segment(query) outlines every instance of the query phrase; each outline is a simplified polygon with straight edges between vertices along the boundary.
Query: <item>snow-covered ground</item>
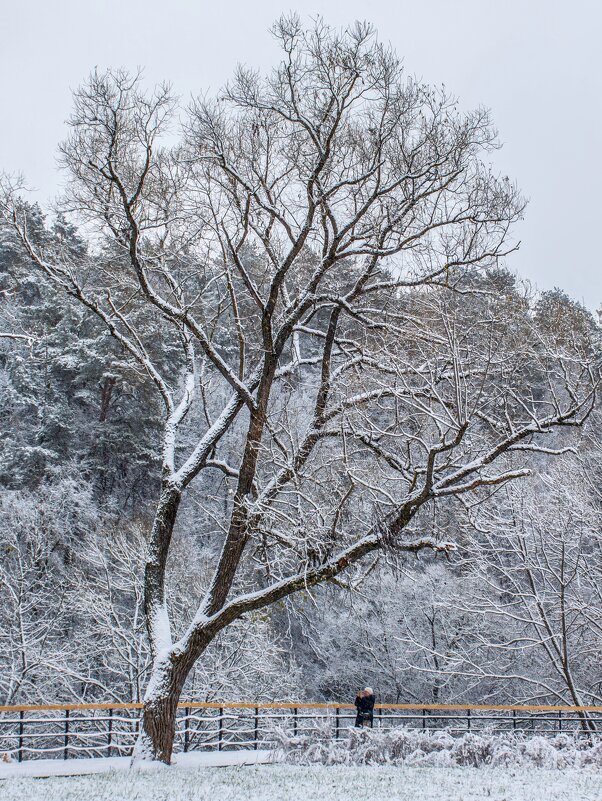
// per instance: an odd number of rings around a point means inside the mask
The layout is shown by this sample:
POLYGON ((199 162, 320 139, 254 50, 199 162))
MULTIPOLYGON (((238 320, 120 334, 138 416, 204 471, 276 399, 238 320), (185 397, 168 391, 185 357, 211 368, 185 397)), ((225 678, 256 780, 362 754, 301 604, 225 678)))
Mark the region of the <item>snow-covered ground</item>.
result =
MULTIPOLYGON (((75 776, 112 772, 129 771, 131 764, 131 757, 106 757, 62 760, 58 759, 30 759, 20 763, 13 761, 7 764, 0 762, 0 779, 39 778, 62 776, 75 776)), ((178 767, 191 768, 237 766, 269 763, 274 761, 275 752, 268 750, 239 750, 235 751, 218 751, 179 753, 173 758, 178 767)), ((145 763, 141 763, 139 769, 145 769, 145 763)), ((156 769, 154 762, 148 769, 156 769)))
POLYGON ((61 760, 38 760, 0 765, 0 801, 212 801, 300 801, 307 798, 323 801, 350 801, 365 797, 377 801, 602 801, 602 742, 564 735, 547 738, 511 733, 468 733, 452 738, 448 732, 431 732, 399 728, 390 731, 350 730, 346 736, 334 741, 330 729, 292 738, 283 731, 273 731, 279 746, 276 750, 177 753, 174 765, 168 767, 154 763, 142 763, 133 769, 128 758, 61 760))
POLYGON ((287 765, 274 764, 239 767, 158 767, 142 771, 113 771, 102 774, 41 779, 24 778, 0 780, 0 801, 217 801, 301 801, 306 798, 324 801, 353 801, 360 798, 375 801, 602 801, 602 775, 584 770, 510 770, 502 768, 439 768, 427 767, 287 765))

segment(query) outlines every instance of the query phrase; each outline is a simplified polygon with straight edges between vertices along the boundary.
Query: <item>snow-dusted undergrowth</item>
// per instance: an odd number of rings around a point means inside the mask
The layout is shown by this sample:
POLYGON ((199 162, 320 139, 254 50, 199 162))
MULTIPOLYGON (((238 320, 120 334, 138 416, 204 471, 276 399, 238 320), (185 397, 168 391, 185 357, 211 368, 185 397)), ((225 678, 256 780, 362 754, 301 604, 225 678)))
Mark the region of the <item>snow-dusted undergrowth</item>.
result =
POLYGON ((444 731, 433 732, 400 727, 387 731, 360 729, 346 730, 338 740, 333 739, 331 727, 292 738, 282 730, 274 732, 283 761, 301 765, 317 764, 330 765, 397 765, 445 767, 494 767, 517 768, 533 767, 550 769, 585 768, 602 771, 602 742, 560 734, 552 737, 526 736, 519 733, 469 733, 454 737, 444 731))

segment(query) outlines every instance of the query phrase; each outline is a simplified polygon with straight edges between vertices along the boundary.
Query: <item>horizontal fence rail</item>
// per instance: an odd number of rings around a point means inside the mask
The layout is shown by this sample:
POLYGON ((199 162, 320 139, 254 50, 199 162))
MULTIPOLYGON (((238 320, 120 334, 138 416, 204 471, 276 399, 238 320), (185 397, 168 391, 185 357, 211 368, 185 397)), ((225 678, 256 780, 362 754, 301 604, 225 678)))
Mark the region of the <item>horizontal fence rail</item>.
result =
MULTIPOLYGON (((59 759, 131 755, 138 733, 142 703, 87 704, 0 706, 0 753, 18 761, 35 758, 55 758, 59 759)), ((289 703, 209 702, 182 701, 178 706, 175 751, 272 748, 277 740, 276 728, 290 736, 297 737, 317 732, 339 740, 355 723, 355 708, 353 704, 293 702, 289 703)), ((373 727, 386 731, 400 725, 434 731, 444 729, 453 734, 485 730, 498 732, 509 731, 549 735, 563 733, 586 736, 602 732, 602 706, 591 706, 412 704, 375 704, 373 727)))

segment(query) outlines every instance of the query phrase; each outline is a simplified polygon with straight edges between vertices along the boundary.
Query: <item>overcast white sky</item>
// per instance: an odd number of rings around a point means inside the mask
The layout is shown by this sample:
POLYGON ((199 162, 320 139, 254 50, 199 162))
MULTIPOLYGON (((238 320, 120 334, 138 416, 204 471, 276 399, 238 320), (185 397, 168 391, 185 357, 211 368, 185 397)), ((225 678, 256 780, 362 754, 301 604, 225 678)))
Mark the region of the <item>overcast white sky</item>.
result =
POLYGON ((307 19, 320 13, 330 23, 340 27, 358 19, 373 21, 382 39, 390 41, 404 59, 407 70, 432 83, 445 83, 466 109, 481 103, 491 108, 505 148, 495 157, 499 169, 516 180, 530 201, 525 222, 520 227, 521 251, 512 257, 511 266, 542 288, 559 286, 594 310, 602 303, 602 264, 599 242, 602 219, 602 194, 599 187, 602 144, 602 2, 596 0, 383 0, 331 2, 324 0, 298 0, 291 5, 273 0, 5 0, 0 0, 0 169, 23 172, 41 202, 56 194, 60 179, 56 166, 56 145, 66 133, 64 122, 70 111, 70 92, 96 66, 143 67, 149 84, 166 78, 185 99, 192 93, 220 88, 238 61, 267 69, 279 55, 267 29, 278 15, 294 9, 307 19))

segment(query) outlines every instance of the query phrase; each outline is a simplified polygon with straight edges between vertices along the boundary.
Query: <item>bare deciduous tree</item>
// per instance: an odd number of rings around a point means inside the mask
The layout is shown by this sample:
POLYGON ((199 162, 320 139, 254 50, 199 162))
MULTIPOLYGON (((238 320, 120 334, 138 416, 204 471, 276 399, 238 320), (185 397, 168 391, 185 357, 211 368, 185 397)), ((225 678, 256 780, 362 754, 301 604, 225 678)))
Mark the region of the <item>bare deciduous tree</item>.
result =
POLYGON ((215 102, 197 100, 188 111, 180 144, 162 145, 176 108, 167 86, 145 95, 139 77, 117 72, 95 74, 76 94, 70 136, 61 149, 70 183, 63 205, 90 234, 89 256, 73 259, 58 250, 39 248, 30 239, 16 188, 7 184, 3 208, 33 263, 102 322, 156 388, 164 409, 161 490, 148 542, 145 575, 145 613, 154 666, 146 692, 138 755, 171 761, 177 703, 189 672, 219 632, 245 614, 336 577, 370 553, 386 547, 399 551, 450 550, 451 543, 422 535, 415 524, 422 506, 456 495, 497 485, 528 473, 515 459, 539 447, 551 429, 579 424, 592 406, 595 378, 587 358, 550 349, 523 317, 518 332, 504 334, 504 300, 491 298, 473 320, 463 316, 452 301, 466 274, 495 265, 512 247, 508 230, 524 209, 518 191, 508 180, 494 176, 482 158, 497 140, 486 110, 463 114, 447 94, 404 77, 396 56, 376 41, 370 27, 358 24, 340 35, 318 23, 307 30, 291 17, 274 26, 283 54, 281 63, 265 79, 242 67, 215 102), (166 599, 166 566, 178 508, 188 486, 216 469, 224 475, 223 536, 204 598, 188 618, 170 621, 166 599), (531 375, 544 376, 534 390, 531 375))
MULTIPOLYGON (((479 636, 474 638, 474 651, 481 650, 482 660, 472 660, 472 673, 513 677, 527 701, 542 699, 579 706, 600 703, 600 678, 597 667, 601 628, 599 514, 582 490, 584 473, 574 459, 567 459, 538 481, 507 494, 496 515, 480 513, 476 526, 482 539, 473 567, 477 580, 471 584, 477 590, 463 602, 483 620, 493 621, 493 626, 483 626, 479 636), (490 661, 502 656, 495 669, 490 661)), ((579 712, 584 730, 595 730, 595 725, 586 712, 579 712)))

